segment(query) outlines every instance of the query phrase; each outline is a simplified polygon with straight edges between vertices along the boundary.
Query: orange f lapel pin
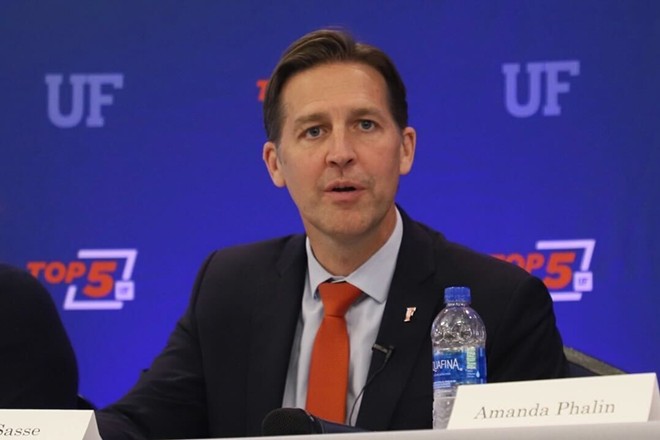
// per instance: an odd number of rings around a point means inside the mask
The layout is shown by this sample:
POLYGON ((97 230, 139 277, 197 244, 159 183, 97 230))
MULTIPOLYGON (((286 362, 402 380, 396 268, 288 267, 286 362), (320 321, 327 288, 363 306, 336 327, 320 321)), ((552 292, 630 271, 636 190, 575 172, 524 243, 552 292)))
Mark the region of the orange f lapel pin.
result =
POLYGON ((404 321, 405 322, 410 322, 416 310, 416 307, 407 307, 406 310, 404 321))

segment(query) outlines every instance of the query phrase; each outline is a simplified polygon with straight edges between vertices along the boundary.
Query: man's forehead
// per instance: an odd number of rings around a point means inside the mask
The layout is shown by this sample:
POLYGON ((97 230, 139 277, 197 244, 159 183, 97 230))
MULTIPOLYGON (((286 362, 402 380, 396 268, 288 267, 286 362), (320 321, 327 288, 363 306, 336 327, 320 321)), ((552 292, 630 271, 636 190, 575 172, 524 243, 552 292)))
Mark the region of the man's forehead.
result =
POLYGON ((361 63, 351 63, 343 62, 319 65, 296 74, 287 81, 282 90, 281 101, 283 116, 287 119, 291 118, 295 121, 320 119, 327 116, 334 111, 340 111, 345 114, 358 115, 378 114, 388 112, 387 89, 385 81, 380 72, 368 65, 361 63))

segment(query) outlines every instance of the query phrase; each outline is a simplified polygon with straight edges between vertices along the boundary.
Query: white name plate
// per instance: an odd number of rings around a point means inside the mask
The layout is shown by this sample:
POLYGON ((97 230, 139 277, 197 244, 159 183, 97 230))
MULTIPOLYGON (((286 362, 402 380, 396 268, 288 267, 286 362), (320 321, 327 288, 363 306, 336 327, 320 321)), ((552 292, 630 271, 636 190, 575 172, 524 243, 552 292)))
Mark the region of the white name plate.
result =
POLYGON ((660 400, 657 379, 655 373, 560 379, 459 386, 448 429, 470 429, 504 427, 591 424, 641 422, 652 420, 660 420, 660 400))
POLYGON ((0 439, 6 439, 15 438, 39 440, 101 440, 93 410, 0 410, 0 439))

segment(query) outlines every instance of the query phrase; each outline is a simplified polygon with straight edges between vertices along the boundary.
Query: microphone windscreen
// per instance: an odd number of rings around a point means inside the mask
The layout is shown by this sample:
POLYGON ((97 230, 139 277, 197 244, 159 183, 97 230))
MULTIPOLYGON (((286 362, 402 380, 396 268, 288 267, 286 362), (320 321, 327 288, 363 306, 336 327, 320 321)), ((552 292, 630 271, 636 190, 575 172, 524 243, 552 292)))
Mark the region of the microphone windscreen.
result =
POLYGON ((274 410, 267 414, 262 423, 262 435, 267 436, 313 434, 320 433, 321 431, 316 422, 307 412, 299 408, 280 408, 274 410))

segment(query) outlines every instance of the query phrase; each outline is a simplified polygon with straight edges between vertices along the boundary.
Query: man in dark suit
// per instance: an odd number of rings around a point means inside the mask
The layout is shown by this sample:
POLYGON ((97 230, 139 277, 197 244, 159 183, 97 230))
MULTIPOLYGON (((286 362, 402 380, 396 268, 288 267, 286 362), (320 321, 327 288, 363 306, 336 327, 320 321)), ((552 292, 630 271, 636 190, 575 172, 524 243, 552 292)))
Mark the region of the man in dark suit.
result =
POLYGON ((416 144, 416 131, 407 125, 406 90, 393 64, 381 50, 355 42, 345 32, 317 30, 293 43, 281 58, 271 78, 263 107, 267 136, 262 155, 275 186, 287 188, 300 213, 306 233, 223 250, 210 255, 199 272, 188 309, 178 323, 164 350, 125 398, 96 415, 103 439, 259 436, 261 423, 267 412, 282 406, 305 407, 312 387, 309 379, 316 333, 325 318, 318 288, 328 280, 356 285, 360 295, 344 316, 351 346, 344 422, 370 430, 430 429, 432 412, 431 322, 443 306, 443 289, 452 285, 466 285, 472 289, 472 304, 486 323, 489 382, 562 377, 566 365, 549 295, 542 282, 516 267, 449 242, 439 233, 413 220, 394 203, 400 177, 411 170, 416 144))
POLYGON ((0 263, 0 408, 21 409, 77 409, 78 372, 75 354, 51 296, 43 286, 27 272, 5 264, 0 263))

